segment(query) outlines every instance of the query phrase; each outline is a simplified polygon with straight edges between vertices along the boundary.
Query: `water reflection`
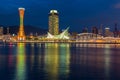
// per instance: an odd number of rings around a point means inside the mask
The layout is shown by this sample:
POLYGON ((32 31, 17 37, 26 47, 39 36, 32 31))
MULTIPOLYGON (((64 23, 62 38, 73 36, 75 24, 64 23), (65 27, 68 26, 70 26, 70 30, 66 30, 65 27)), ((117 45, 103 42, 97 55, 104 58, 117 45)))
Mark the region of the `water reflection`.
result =
POLYGON ((82 47, 95 48, 93 47, 100 48, 120 48, 120 44, 72 44, 72 46, 78 47, 82 47))
POLYGON ((34 51, 34 43, 31 43, 31 70, 34 66, 34 60, 35 56, 34 51))
POLYGON ((15 58, 15 56, 14 56, 16 52, 16 48, 15 45, 10 44, 9 47, 8 62, 8 64, 10 68, 14 66, 15 58))
POLYGON ((60 44, 54 43, 28 43, 26 44, 22 43, 18 43, 13 46, 6 44, 2 47, 1 45, 0 48, 0 80, 119 80, 120 78, 120 53, 120 45, 118 44, 74 44, 58 43, 60 44))
POLYGON ((69 60, 70 56, 68 55, 70 55, 69 44, 58 44, 54 43, 56 44, 46 44, 47 47, 45 51, 45 68, 48 78, 49 79, 53 80, 57 80, 59 77, 60 74, 62 76, 61 79, 66 79, 69 72, 69 60))
MULTIPOLYGON (((105 54, 104 58, 105 62, 105 74, 107 79, 108 79, 110 75, 110 71, 111 65, 110 67, 111 57, 111 53, 110 48, 106 48, 105 50, 105 54)), ((107 47, 109 47, 108 45, 107 47)))
POLYGON ((25 49, 25 44, 23 43, 18 43, 17 45, 17 49, 18 53, 17 51, 16 61, 17 59, 16 66, 16 74, 15 72, 16 76, 15 74, 15 80, 26 80, 26 62, 25 49))
POLYGON ((59 57, 60 57, 59 61, 60 59, 59 64, 59 75, 61 76, 60 80, 66 80, 68 77, 70 70, 69 71, 70 59, 70 45, 68 44, 61 44, 59 49, 60 51, 59 55, 60 53, 59 57))
POLYGON ((71 63, 70 67, 70 72, 73 72, 71 73, 70 74, 70 78, 79 79, 89 80, 90 79, 99 80, 97 79, 104 80, 111 80, 116 79, 118 80, 119 78, 118 73, 120 70, 117 66, 120 66, 120 57, 119 59, 120 55, 119 53, 120 49, 119 51, 120 45, 118 44, 75 44, 77 45, 73 45, 71 49, 71 57, 70 61, 71 63), (116 72, 113 71, 117 70, 116 71, 116 72), (92 76, 93 75, 95 76, 92 76))

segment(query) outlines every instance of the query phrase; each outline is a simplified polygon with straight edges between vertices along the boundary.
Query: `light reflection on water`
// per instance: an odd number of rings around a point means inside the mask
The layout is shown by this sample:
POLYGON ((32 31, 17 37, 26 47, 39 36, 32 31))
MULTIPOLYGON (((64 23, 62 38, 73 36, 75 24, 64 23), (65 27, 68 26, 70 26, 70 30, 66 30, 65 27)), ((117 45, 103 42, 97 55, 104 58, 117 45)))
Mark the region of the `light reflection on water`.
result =
POLYGON ((81 80, 79 79, 86 80, 119 80, 120 78, 120 44, 77 44, 57 43, 47 43, 43 44, 39 43, 18 43, 14 44, 0 44, 0 80, 81 80))
POLYGON ((69 44, 63 45, 65 44, 58 45, 60 44, 47 44, 47 47, 45 51, 45 71, 47 72, 48 76, 47 78, 52 80, 56 80, 59 79, 59 75, 63 76, 65 76, 60 78, 65 79, 66 79, 66 78, 69 72, 69 61, 70 55, 69 44))
POLYGON ((17 44, 17 48, 16 61, 16 69, 15 76, 15 80, 25 80, 26 78, 26 58, 25 54, 26 56, 25 49, 25 44, 23 43, 19 43, 17 44))

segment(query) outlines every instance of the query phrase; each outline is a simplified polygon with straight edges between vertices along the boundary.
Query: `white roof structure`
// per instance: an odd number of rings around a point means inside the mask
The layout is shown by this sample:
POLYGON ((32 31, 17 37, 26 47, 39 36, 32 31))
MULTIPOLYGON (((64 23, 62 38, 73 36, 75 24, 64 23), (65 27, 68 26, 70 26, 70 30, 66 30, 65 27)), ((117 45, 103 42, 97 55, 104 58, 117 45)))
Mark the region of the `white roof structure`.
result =
POLYGON ((57 10, 51 10, 50 13, 58 13, 57 10))
POLYGON ((68 28, 58 35, 53 35, 48 32, 47 38, 50 39, 69 39, 69 35, 68 32, 69 26, 68 28))
POLYGON ((25 10, 25 8, 19 7, 21 8, 17 8, 20 10, 25 10))

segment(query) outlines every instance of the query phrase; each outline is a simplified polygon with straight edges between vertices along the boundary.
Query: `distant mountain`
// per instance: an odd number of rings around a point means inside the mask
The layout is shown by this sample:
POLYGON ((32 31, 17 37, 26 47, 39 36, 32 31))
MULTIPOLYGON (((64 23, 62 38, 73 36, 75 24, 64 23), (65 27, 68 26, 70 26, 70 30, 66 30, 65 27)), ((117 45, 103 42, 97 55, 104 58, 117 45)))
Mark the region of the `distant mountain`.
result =
MULTIPOLYGON (((47 33, 48 30, 46 29, 41 28, 32 26, 24 26, 25 34, 27 35, 31 34, 29 33, 36 34, 37 32, 38 35, 42 35, 47 33)), ((14 34, 12 33, 17 34, 19 30, 19 26, 9 26, 9 28, 10 34, 14 34)), ((7 27, 4 27, 4 34, 8 33, 7 32, 7 27)))

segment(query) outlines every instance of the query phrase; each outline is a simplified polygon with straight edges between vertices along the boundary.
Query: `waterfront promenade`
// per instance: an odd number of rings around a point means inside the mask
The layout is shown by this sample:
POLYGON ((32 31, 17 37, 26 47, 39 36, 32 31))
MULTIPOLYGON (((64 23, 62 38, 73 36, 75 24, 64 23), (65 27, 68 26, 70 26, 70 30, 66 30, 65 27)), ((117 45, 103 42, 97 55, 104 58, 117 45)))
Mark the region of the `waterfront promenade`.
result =
POLYGON ((61 40, 57 41, 41 41, 37 40, 37 41, 32 40, 34 41, 27 40, 25 41, 7 41, 4 43, 70 43, 83 44, 120 44, 120 42, 118 41, 74 41, 70 40, 62 41, 63 40, 59 41, 61 40))

